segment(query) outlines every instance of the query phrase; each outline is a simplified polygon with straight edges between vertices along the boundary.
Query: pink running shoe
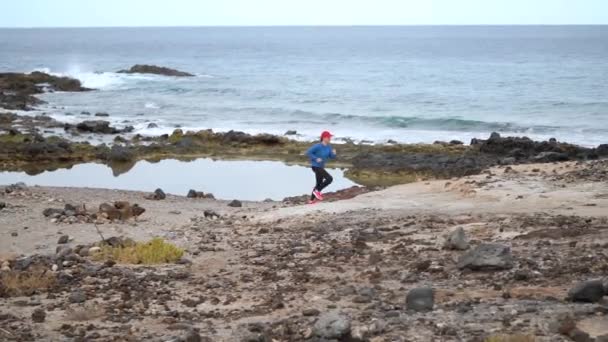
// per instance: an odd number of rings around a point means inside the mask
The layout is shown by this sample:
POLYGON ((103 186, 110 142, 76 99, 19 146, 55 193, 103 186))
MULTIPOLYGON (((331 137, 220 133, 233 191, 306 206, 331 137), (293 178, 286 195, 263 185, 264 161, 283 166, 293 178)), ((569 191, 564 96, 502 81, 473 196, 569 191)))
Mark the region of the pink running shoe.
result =
POLYGON ((321 192, 315 189, 314 191, 313 189, 313 194, 317 200, 321 201, 323 200, 323 196, 321 192))

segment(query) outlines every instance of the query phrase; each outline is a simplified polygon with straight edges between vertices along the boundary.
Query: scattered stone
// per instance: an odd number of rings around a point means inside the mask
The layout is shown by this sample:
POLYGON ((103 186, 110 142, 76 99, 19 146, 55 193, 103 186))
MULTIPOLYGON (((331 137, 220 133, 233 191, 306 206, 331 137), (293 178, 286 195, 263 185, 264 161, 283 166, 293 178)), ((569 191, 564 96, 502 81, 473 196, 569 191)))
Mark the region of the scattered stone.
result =
POLYGON ((145 196, 145 199, 152 200, 162 200, 166 199, 166 195, 162 189, 159 188, 155 190, 153 194, 145 196))
POLYGON ((70 303, 82 303, 86 301, 86 295, 80 290, 76 290, 69 294, 69 296, 68 299, 70 303))
POLYGON ((34 310, 31 316, 33 322, 36 323, 42 323, 44 322, 46 317, 46 313, 43 309, 39 308, 38 308, 34 310))
POLYGON ((64 244, 68 243, 69 239, 69 236, 67 235, 62 235, 58 240, 57 244, 64 244))
POLYGON ((469 248, 469 240, 463 228, 459 227, 449 233, 446 237, 443 248, 447 249, 460 250, 465 250, 469 248))
POLYGON ((123 201, 118 201, 113 204, 106 203, 102 203, 99 208, 98 217, 102 217, 111 221, 118 220, 124 221, 129 219, 138 217, 144 213, 145 209, 136 204, 131 205, 129 202, 123 201))
POLYGON ((420 312, 428 311, 432 311, 434 306, 434 290, 429 287, 423 287, 419 288, 415 288, 409 291, 406 297, 406 306, 408 310, 420 312))
POLYGON ((214 211, 212 210, 205 210, 204 213, 204 217, 207 218, 212 219, 216 219, 220 217, 221 216, 214 211))
POLYGON ((588 280, 590 281, 585 281, 578 284, 569 291, 568 295, 568 299, 575 302, 589 302, 593 303, 598 302, 602 299, 605 294, 604 285, 601 280, 588 280))
POLYGON ((308 316, 306 317, 313 316, 318 316, 320 313, 321 312, 317 309, 312 308, 310 309, 306 309, 302 311, 303 316, 308 316))
POLYGON ((484 270, 500 270, 509 269, 514 266, 514 262, 510 247, 504 245, 492 243, 486 243, 478 245, 475 249, 470 251, 461 257, 457 264, 458 269, 470 269, 475 271, 484 270))
POLYGON ((232 201, 227 205, 230 207, 242 207, 242 202, 238 200, 234 200, 232 201))
POLYGON ((207 193, 197 191, 193 189, 192 189, 188 191, 187 198, 198 198, 211 199, 215 199, 214 195, 210 193, 205 194, 207 193))
POLYGON ((351 318, 345 314, 335 311, 322 314, 317 320, 314 326, 313 331, 314 335, 323 339, 335 339, 339 340, 348 338, 350 334, 351 324, 351 318))

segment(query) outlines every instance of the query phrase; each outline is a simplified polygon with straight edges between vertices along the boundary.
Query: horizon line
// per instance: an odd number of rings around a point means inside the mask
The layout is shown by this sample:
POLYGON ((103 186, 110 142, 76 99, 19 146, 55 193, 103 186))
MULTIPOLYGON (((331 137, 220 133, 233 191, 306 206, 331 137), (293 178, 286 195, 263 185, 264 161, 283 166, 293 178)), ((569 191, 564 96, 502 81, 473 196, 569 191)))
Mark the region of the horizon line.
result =
POLYGON ((604 24, 583 24, 567 23, 565 24, 295 24, 241 25, 155 25, 125 26, 121 25, 113 26, 0 26, 0 29, 88 29, 111 28, 270 28, 308 27, 447 27, 472 27, 476 26, 495 27, 508 27, 543 26, 547 27, 566 26, 608 26, 608 23, 604 24))

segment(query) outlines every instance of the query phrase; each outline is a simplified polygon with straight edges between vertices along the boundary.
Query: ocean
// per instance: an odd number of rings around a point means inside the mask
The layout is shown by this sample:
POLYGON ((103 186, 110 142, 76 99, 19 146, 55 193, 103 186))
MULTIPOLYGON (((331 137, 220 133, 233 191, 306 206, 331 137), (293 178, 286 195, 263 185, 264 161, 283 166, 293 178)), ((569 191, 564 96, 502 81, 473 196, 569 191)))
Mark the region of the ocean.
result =
POLYGON ((281 134, 296 129, 300 139, 315 139, 322 130, 332 130, 338 138, 382 143, 391 140, 406 142, 428 142, 457 139, 467 142, 474 137, 485 137, 494 131, 510 135, 525 135, 539 139, 555 138, 588 146, 608 143, 608 26, 392 26, 388 27, 214 27, 38 29, 0 29, 0 71, 26 72, 37 70, 74 77, 98 91, 85 93, 50 93, 42 96, 48 103, 38 110, 65 121, 80 121, 88 117, 81 112, 107 112, 116 125, 134 125, 137 133, 151 135, 171 132, 178 126, 186 130, 211 129, 220 131, 235 130, 281 134), (117 74, 116 70, 128 68, 135 64, 155 64, 194 73, 197 77, 189 78, 117 74))

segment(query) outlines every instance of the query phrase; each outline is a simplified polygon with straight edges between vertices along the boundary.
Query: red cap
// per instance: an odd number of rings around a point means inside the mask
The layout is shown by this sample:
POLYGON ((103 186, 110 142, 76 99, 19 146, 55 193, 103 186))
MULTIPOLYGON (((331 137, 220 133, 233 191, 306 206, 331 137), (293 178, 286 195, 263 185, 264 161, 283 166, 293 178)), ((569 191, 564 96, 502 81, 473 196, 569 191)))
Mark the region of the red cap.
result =
POLYGON ((323 131, 321 135, 321 139, 327 138, 331 138, 333 135, 328 131, 323 131))

